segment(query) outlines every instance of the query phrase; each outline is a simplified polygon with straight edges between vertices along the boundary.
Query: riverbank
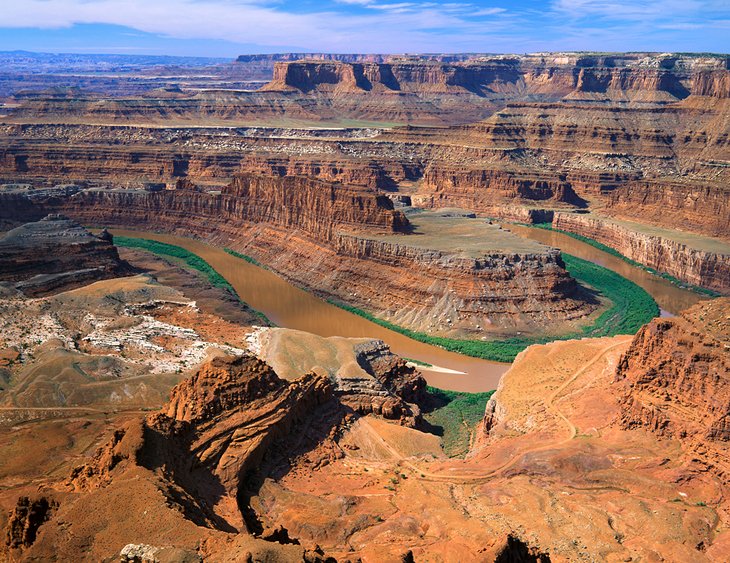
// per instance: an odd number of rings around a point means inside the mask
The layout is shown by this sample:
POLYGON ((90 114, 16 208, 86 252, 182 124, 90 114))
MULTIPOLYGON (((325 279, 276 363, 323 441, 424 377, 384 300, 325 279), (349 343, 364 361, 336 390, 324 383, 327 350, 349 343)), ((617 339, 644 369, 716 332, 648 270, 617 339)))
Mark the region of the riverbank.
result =
POLYGON ((116 237, 141 238, 178 246, 202 258, 224 278, 236 291, 242 300, 254 309, 262 312, 277 326, 296 329, 326 337, 333 336, 380 339, 390 346, 392 351, 402 357, 409 358, 450 370, 455 373, 443 373, 422 369, 427 381, 436 383, 438 387, 465 392, 483 392, 495 389, 501 377, 510 368, 507 364, 466 356, 413 340, 332 305, 310 293, 301 289, 273 272, 256 266, 245 259, 236 257, 222 249, 211 246, 198 240, 171 235, 118 229, 111 229, 111 233, 116 237))
POLYGON ((721 293, 730 293, 730 243, 721 239, 701 236, 674 229, 660 228, 629 221, 592 214, 556 213, 551 226, 561 231, 577 234, 600 243, 617 251, 622 255, 655 271, 667 274, 675 279, 681 280, 689 285, 702 287, 721 293))
POLYGON ((653 318, 659 316, 659 307, 652 297, 638 285, 608 269, 588 261, 563 253, 563 258, 568 272, 579 282, 595 291, 597 295, 607 299, 611 304, 594 322, 578 331, 564 334, 541 337, 516 337, 498 340, 479 341, 473 340, 445 338, 411 330, 394 324, 379 318, 371 313, 347 304, 330 300, 329 302, 347 311, 360 316, 389 329, 400 333, 414 340, 441 347, 447 350, 474 357, 503 362, 511 362, 521 352, 529 346, 535 344, 542 344, 558 340, 568 340, 589 337, 597 338, 622 334, 633 334, 653 318))
MULTIPOLYGON (((411 330, 383 320, 368 312, 350 305, 330 300, 329 303, 376 324, 414 340, 466 356, 498 362, 511 362, 519 353, 532 344, 541 344, 556 340, 566 340, 578 338, 612 336, 619 334, 633 334, 644 324, 659 314, 659 309, 649 294, 634 283, 607 269, 576 257, 563 255, 567 270, 580 283, 593 289, 597 295, 606 299, 612 304, 591 324, 578 331, 565 334, 540 337, 515 337, 506 339, 485 341, 445 338, 411 330)), ((234 291, 230 284, 206 262, 191 252, 180 247, 152 240, 127 237, 116 237, 117 244, 138 247, 188 260, 190 265, 196 264, 201 271, 212 270, 205 275, 212 276, 216 284, 225 283, 234 291)), ((260 268, 260 264, 245 255, 225 249, 234 258, 260 268)))
MULTIPOLYGON (((120 247, 141 249, 163 257, 172 258, 177 260, 203 275, 213 287, 223 289, 227 291, 243 303, 249 306, 238 294, 231 284, 204 260, 195 254, 181 247, 152 240, 139 238, 119 236, 114 238, 114 244, 120 247)), ((264 326, 275 326, 265 314, 252 308, 253 312, 259 317, 264 326)))
POLYGON ((664 272, 659 271, 646 265, 636 261, 624 255, 617 250, 598 241, 576 233, 559 229, 553 227, 551 223, 537 223, 530 225, 521 224, 528 228, 536 228, 560 233, 585 243, 620 259, 628 264, 641 269, 651 274, 668 281, 680 288, 710 297, 720 297, 721 294, 711 289, 699 286, 681 280, 664 272))
POLYGON ((544 229, 512 223, 507 223, 504 227, 519 235, 558 249, 565 254, 575 256, 607 268, 640 286, 652 296, 659 306, 663 316, 677 315, 682 311, 709 297, 709 296, 685 289, 663 278, 646 271, 643 267, 635 266, 615 255, 588 243, 553 229, 544 229))

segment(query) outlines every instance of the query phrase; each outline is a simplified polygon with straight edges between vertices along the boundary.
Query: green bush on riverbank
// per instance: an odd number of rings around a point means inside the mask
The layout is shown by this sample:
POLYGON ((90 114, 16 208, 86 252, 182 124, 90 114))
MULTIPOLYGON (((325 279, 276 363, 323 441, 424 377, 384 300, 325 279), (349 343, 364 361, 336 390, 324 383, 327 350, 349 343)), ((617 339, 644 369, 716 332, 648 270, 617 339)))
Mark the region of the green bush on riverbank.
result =
POLYGON ((491 341, 480 341, 439 337, 408 329, 378 318, 371 314, 356 307, 332 301, 330 302, 348 311, 415 340, 440 347, 447 350, 470 356, 494 361, 509 362, 513 361, 517 354, 532 344, 545 343, 555 340, 565 340, 575 338, 613 336, 619 334, 633 334, 641 327, 659 314, 659 308, 651 296, 644 290, 629 280, 606 268, 567 254, 562 254, 567 270, 573 277, 584 285, 588 285, 602 296, 611 301, 611 305, 590 325, 584 327, 581 331, 558 336, 537 338, 517 337, 491 341))
POLYGON ((567 231, 553 228, 551 223, 536 223, 527 226, 560 233, 580 241, 617 258, 633 266, 643 270, 668 281, 673 284, 683 289, 687 289, 696 293, 713 297, 719 297, 722 295, 715 291, 683 281, 666 273, 660 272, 652 268, 627 257, 615 249, 588 237, 567 231))
POLYGON ((259 267, 263 269, 269 269, 254 258, 244 254, 240 253, 229 248, 225 247, 223 250, 227 253, 233 256, 241 259, 249 263, 259 267))
MULTIPOLYGON (((114 244, 121 247, 134 248, 142 249, 161 256, 172 257, 178 259, 191 268, 201 273, 213 287, 219 288, 229 292, 243 303, 240 297, 230 283, 202 258, 190 251, 178 246, 147 239, 119 236, 114 236, 114 244)), ((273 326, 270 320, 262 312, 251 310, 263 321, 267 324, 273 326)))
POLYGON ((445 453, 450 457, 461 456, 468 452, 473 432, 484 416, 486 403, 495 391, 480 393, 469 393, 449 391, 428 386, 429 397, 434 403, 434 409, 424 414, 424 419, 441 435, 445 453))
MULTIPOLYGON (((583 337, 596 337, 635 333, 641 326, 659 314, 657 305, 648 293, 635 284, 612 271, 579 258, 563 254, 567 271, 581 283, 589 286, 611 302, 610 306, 590 325, 577 332, 552 337, 534 338, 518 337, 489 341, 444 338, 408 329, 378 318, 370 313, 346 304, 330 301, 334 305, 415 340, 461 354, 494 361, 511 362, 517 354, 532 344, 583 337)), ((190 267, 202 273, 213 286, 228 290, 237 297, 235 290, 221 275, 204 260, 195 254, 181 247, 152 240, 119 236, 114 239, 116 245, 143 249, 160 255, 173 257, 181 260, 190 267)), ((259 265, 254 259, 227 249, 229 254, 259 265)), ((272 324, 262 313, 258 313, 267 323, 272 324)))

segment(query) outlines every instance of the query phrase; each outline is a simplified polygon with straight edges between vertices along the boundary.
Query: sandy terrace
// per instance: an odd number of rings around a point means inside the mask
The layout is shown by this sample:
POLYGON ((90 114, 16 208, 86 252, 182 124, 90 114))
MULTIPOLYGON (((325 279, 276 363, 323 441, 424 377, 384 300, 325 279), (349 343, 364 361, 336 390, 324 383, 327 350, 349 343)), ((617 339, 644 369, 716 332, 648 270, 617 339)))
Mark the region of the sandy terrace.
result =
POLYGON ((498 224, 484 218, 467 217, 461 210, 445 210, 412 212, 407 214, 413 228, 412 235, 396 235, 370 236, 368 238, 424 249, 438 250, 470 258, 478 258, 491 253, 543 254, 548 248, 538 243, 522 238, 504 229, 498 224))

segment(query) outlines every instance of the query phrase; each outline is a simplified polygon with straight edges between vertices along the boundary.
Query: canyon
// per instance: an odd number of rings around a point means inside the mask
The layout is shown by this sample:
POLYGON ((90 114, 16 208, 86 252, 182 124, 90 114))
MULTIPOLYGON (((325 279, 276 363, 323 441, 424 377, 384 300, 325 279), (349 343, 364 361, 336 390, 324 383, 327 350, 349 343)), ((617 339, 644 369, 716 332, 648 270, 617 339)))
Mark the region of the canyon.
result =
POLYGON ((62 560, 147 562, 248 561, 294 562, 551 561, 726 561, 730 552, 729 476, 730 404, 730 58, 726 55, 679 53, 387 54, 278 53, 228 59, 46 55, 0 53, 0 233, 0 561, 62 560))
MULTIPOLYGON (((545 318, 565 326, 594 312, 597 301, 582 293, 564 269, 559 253, 534 244, 523 244, 518 237, 493 227, 491 237, 500 234, 500 245, 465 256, 455 246, 438 250, 415 247, 407 241, 418 236, 405 234, 388 243, 373 237, 379 233, 408 232, 409 220, 387 197, 369 190, 298 177, 269 177, 241 174, 220 192, 206 192, 184 184, 172 191, 86 189, 65 198, 38 198, 34 204, 48 212, 60 211, 85 223, 196 235, 206 241, 248 254, 292 281, 328 297, 376 311, 382 317, 414 330, 424 329, 454 335, 476 333, 483 327, 495 334, 513 334, 517 331, 541 332, 545 318)), ((8 206, 9 213, 17 218, 16 209, 8 206)))
POLYGON ((557 213, 553 221, 553 228, 583 236, 615 249, 620 249, 621 253, 628 258, 652 268, 696 285, 722 291, 730 285, 730 261, 724 247, 719 245, 712 249, 701 249, 693 248, 692 242, 701 247, 703 241, 694 241, 691 235, 683 234, 674 235, 668 230, 654 234, 650 231, 642 233, 641 225, 634 223, 633 228, 608 220, 573 214, 557 213), (688 244, 682 244, 681 237, 688 239, 688 244))
POLYGON ((97 559, 117 553, 152 553, 157 560, 221 561, 242 558, 294 561, 361 560, 399 561, 403 558, 527 558, 533 561, 559 561, 590 557, 611 560, 648 557, 700 561, 722 561, 727 542, 725 489, 727 485, 724 421, 728 406, 721 395, 709 406, 700 385, 681 385, 681 405, 666 398, 663 389, 678 380, 701 382, 709 373, 723 391, 730 375, 726 361, 728 298, 696 305, 677 320, 655 320, 636 335, 533 346, 519 357, 488 404, 477 438, 465 459, 449 459, 439 450, 437 437, 419 430, 419 409, 429 410, 420 378, 370 345, 372 380, 402 382, 388 399, 405 406, 377 411, 386 418, 374 418, 361 408, 363 388, 358 384, 348 392, 324 374, 298 372, 295 379, 282 379, 266 363, 250 355, 214 358, 172 389, 170 399, 159 412, 130 416, 102 438, 94 456, 19 501, 7 524, 12 531, 7 545, 13 554, 42 559, 53 553, 72 559, 85 552, 97 559), (669 354, 677 371, 655 371, 662 353, 669 354), (121 514, 112 507, 123 500, 126 510, 121 514))
MULTIPOLYGON (((569 54, 513 56, 471 56, 458 60, 435 57, 244 57, 234 65, 270 65, 268 84, 250 93, 228 89, 172 92, 162 97, 140 96, 102 102, 79 95, 24 99, 4 118, 0 131, 0 179, 46 186, 51 182, 97 187, 141 187, 148 183, 174 184, 181 178, 207 190, 220 190, 240 171, 275 177, 299 176, 373 189, 401 204, 425 208, 458 207, 505 220, 530 223, 551 221, 556 211, 590 211, 608 219, 635 221, 669 229, 681 224, 683 230, 726 244, 730 203, 727 190, 729 74, 727 57, 637 54, 608 56, 569 54)), ((666 240, 647 239, 645 249, 615 248, 632 259, 687 282, 725 293, 728 284, 721 274, 715 281, 696 272, 726 260, 727 248, 712 258, 691 245, 662 254, 666 240)))

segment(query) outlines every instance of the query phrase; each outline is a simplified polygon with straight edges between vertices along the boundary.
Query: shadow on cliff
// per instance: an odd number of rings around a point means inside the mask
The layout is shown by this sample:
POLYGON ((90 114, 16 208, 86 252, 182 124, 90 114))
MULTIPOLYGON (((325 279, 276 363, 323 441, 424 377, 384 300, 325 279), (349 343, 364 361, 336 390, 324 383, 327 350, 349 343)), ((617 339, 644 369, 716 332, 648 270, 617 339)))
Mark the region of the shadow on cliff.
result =
POLYGON ((264 454, 262 461, 257 466, 247 470, 240 478, 237 497, 238 507, 249 532, 263 539, 280 543, 300 544, 298 540, 290 537, 287 530, 280 526, 274 529, 270 528, 252 506, 251 500, 258 495, 266 479, 281 480, 294 469, 297 460, 303 463, 310 472, 328 464, 344 455, 336 441, 336 432, 343 424, 347 418, 356 419, 354 411, 333 398, 312 411, 287 434, 274 441, 264 454))

